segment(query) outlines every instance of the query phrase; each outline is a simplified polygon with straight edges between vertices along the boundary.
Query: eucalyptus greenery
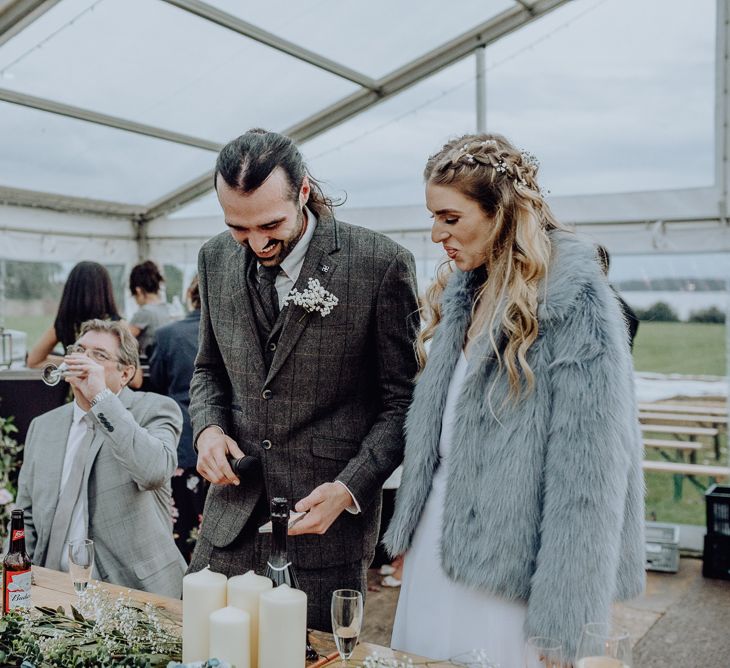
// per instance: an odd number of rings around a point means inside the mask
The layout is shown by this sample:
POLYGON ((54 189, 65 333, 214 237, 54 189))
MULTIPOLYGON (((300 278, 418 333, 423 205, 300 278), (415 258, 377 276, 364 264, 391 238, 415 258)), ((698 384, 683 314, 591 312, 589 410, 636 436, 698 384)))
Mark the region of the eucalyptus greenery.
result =
POLYGON ((71 605, 71 616, 67 615, 63 607, 56 608, 38 607, 33 611, 13 611, 0 619, 0 665, 19 668, 109 668, 113 667, 148 668, 167 666, 169 662, 180 661, 182 648, 178 625, 165 612, 148 603, 141 607, 127 596, 121 595, 115 599, 106 591, 92 585, 80 598, 78 609, 71 605))

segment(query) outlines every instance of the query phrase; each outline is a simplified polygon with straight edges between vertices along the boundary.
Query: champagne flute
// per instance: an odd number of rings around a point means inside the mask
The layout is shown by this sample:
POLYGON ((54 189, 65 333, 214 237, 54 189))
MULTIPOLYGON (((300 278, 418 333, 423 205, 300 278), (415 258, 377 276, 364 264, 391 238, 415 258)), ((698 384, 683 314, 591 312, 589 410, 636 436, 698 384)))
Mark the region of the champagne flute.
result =
POLYGON ((335 590, 332 596, 331 609, 332 629, 338 651, 345 666, 350 665, 349 660, 356 646, 361 629, 363 614, 363 601, 361 593, 357 590, 345 589, 335 590))
POLYGON ((526 648, 526 668, 563 668, 563 659, 562 644, 557 639, 546 637, 531 637, 527 639, 526 648))
POLYGON ((42 369, 41 378, 44 383, 49 386, 56 386, 65 375, 68 369, 67 365, 64 362, 59 365, 52 363, 46 364, 42 369))
POLYGON ((94 562, 94 544, 92 539, 79 539, 68 542, 68 555, 69 571, 75 590, 78 595, 84 593, 91 578, 94 562))
POLYGON ((632 661, 630 636, 623 630, 613 631, 609 624, 601 623, 589 623, 584 626, 581 636, 576 657, 576 668, 631 668, 632 661))

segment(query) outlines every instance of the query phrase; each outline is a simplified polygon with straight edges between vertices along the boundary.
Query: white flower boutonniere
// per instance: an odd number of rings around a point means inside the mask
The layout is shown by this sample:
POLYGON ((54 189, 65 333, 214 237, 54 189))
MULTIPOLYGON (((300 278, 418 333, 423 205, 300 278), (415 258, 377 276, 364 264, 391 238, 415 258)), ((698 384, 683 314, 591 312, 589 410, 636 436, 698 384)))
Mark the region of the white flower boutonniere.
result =
POLYGON ((330 313, 339 302, 338 297, 323 288, 318 279, 309 278, 308 281, 308 288, 300 292, 294 287, 283 301, 286 306, 290 303, 300 306, 308 313, 319 312, 323 318, 330 313))

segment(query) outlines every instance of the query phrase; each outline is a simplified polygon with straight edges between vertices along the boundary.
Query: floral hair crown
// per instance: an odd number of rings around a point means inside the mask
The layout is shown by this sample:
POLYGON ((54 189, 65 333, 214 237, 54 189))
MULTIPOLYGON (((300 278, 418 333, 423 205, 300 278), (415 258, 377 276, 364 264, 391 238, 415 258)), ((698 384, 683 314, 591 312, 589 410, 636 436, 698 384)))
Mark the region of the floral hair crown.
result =
MULTIPOLYGON (((500 147, 495 139, 482 140, 476 144, 472 141, 468 141, 458 149, 459 153, 453 162, 461 162, 462 153, 465 162, 470 165, 474 165, 477 161, 474 155, 473 151, 489 147, 497 149, 500 147)), ((524 187, 528 187, 526 179, 516 171, 513 170, 501 157, 495 164, 489 163, 498 173, 506 175, 524 187)), ((540 160, 532 153, 523 149, 520 153, 523 166, 531 167, 534 171, 540 167, 540 160)), ((548 192, 540 189, 540 194, 544 196, 548 192)))

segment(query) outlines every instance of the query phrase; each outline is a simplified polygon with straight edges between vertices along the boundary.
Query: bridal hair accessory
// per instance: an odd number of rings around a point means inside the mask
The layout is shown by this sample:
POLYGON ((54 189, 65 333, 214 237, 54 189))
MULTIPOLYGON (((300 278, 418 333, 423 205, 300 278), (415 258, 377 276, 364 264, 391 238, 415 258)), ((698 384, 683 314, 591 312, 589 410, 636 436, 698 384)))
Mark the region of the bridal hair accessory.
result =
POLYGON ((308 313, 319 312, 323 318, 328 315, 339 302, 338 297, 323 288, 318 279, 308 278, 308 288, 300 292, 297 288, 293 288, 284 300, 284 305, 291 303, 302 307, 308 313))

